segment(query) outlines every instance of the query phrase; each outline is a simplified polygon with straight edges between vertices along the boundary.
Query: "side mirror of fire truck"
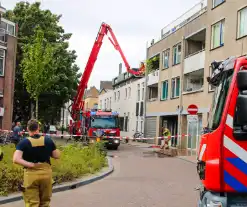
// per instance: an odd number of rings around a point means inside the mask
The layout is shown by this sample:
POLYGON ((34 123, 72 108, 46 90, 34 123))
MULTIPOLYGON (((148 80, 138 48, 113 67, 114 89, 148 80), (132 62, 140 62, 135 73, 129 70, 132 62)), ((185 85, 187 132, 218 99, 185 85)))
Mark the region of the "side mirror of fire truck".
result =
POLYGON ((238 72, 237 77, 237 86, 239 90, 239 94, 237 98, 236 109, 234 120, 234 137, 238 140, 247 140, 247 70, 242 70, 238 72))
POLYGON ((92 122, 94 122, 94 118, 92 117, 91 121, 92 119, 92 122))

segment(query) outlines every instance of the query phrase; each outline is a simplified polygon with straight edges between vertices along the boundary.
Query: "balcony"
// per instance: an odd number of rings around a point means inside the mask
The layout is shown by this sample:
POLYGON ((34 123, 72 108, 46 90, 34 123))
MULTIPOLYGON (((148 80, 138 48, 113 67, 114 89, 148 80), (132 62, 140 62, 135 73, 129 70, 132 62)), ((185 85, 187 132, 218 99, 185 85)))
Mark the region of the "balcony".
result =
POLYGON ((152 102, 157 101, 158 97, 158 83, 157 83, 155 84, 154 84, 150 86, 147 87, 147 91, 148 95, 147 100, 148 98, 148 102, 152 102))
POLYGON ((205 60, 205 51, 201 51, 197 53, 190 56, 185 59, 184 64, 184 74, 190 73, 199 70, 197 69, 201 69, 204 68, 205 60))
POLYGON ((205 51, 206 33, 206 29, 202 29, 202 30, 186 38, 185 43, 185 53, 184 70, 184 74, 190 73, 198 70, 204 68, 205 60, 205 51))
POLYGON ((183 94, 191 93, 195 92, 199 92, 203 90, 204 78, 204 69, 202 69, 189 73, 185 74, 184 77, 183 94))
POLYGON ((149 75, 148 73, 147 82, 147 86, 150 86, 158 83, 159 81, 159 69, 158 69, 154 71, 152 71, 149 75))

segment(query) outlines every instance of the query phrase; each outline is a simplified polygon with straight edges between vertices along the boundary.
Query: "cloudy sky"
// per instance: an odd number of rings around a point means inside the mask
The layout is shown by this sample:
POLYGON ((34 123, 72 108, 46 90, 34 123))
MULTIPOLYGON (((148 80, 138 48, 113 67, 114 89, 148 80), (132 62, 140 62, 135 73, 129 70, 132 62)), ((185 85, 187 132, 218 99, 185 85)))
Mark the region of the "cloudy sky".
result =
MULTIPOLYGON (((147 41, 159 37, 161 29, 184 13, 201 0, 126 0, 41 0, 43 9, 50 9, 53 13, 62 14, 61 24, 65 29, 66 32, 73 33, 70 43, 70 48, 76 50, 78 56, 77 63, 83 72, 97 33, 99 29, 101 22, 105 22, 111 26, 118 40, 131 67, 138 67, 140 62, 145 59, 146 45, 147 41)), ((111 80, 118 75, 118 65, 122 61, 119 54, 113 47, 107 38, 105 38, 103 44, 88 85, 99 87, 100 80, 111 80)), ((2 6, 8 9, 13 9, 18 0, 0 0, 2 6)), ((28 1, 33 2, 33 0, 28 1)))

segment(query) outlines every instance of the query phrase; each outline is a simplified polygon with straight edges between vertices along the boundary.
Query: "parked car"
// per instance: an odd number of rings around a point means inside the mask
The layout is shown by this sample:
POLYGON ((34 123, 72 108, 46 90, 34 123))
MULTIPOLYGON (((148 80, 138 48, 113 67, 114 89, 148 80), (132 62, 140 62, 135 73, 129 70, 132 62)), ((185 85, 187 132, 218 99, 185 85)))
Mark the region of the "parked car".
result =
POLYGON ((56 126, 52 125, 50 125, 49 129, 49 133, 52 134, 57 134, 57 131, 56 126))

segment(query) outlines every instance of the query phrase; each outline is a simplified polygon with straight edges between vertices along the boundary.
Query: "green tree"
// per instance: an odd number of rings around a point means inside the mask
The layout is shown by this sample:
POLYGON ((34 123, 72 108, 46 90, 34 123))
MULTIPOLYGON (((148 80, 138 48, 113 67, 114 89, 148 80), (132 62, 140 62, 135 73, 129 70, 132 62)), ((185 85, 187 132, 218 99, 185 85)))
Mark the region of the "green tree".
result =
POLYGON ((35 100, 36 104, 36 119, 38 119, 38 109, 39 97, 42 92, 50 89, 52 85, 56 83, 57 78, 55 72, 54 50, 54 46, 52 45, 44 39, 44 34, 42 30, 38 29, 37 28, 35 38, 33 43, 29 43, 24 46, 24 50, 23 57, 21 64, 21 68, 23 72, 23 78, 26 85, 26 88, 31 97, 35 100))
POLYGON ((39 117, 48 121, 50 117, 54 119, 55 122, 59 117, 59 113, 61 106, 74 96, 80 75, 78 74, 79 68, 75 63, 77 57, 75 51, 69 51, 68 47, 69 47, 68 41, 71 37, 71 34, 66 33, 62 27, 58 25, 61 15, 52 14, 50 10, 41 10, 39 1, 32 4, 25 2, 19 2, 12 11, 6 11, 5 17, 18 24, 18 41, 17 54, 16 75, 15 86, 14 109, 13 119, 20 119, 27 121, 31 115, 31 106, 33 102, 26 88, 26 85, 23 79, 23 72, 20 64, 23 58, 24 46, 33 42, 35 38, 35 31, 39 28, 43 31, 45 40, 52 44, 57 44, 54 53, 54 61, 57 79, 56 84, 52 85, 49 92, 41 92, 39 100, 39 117))

